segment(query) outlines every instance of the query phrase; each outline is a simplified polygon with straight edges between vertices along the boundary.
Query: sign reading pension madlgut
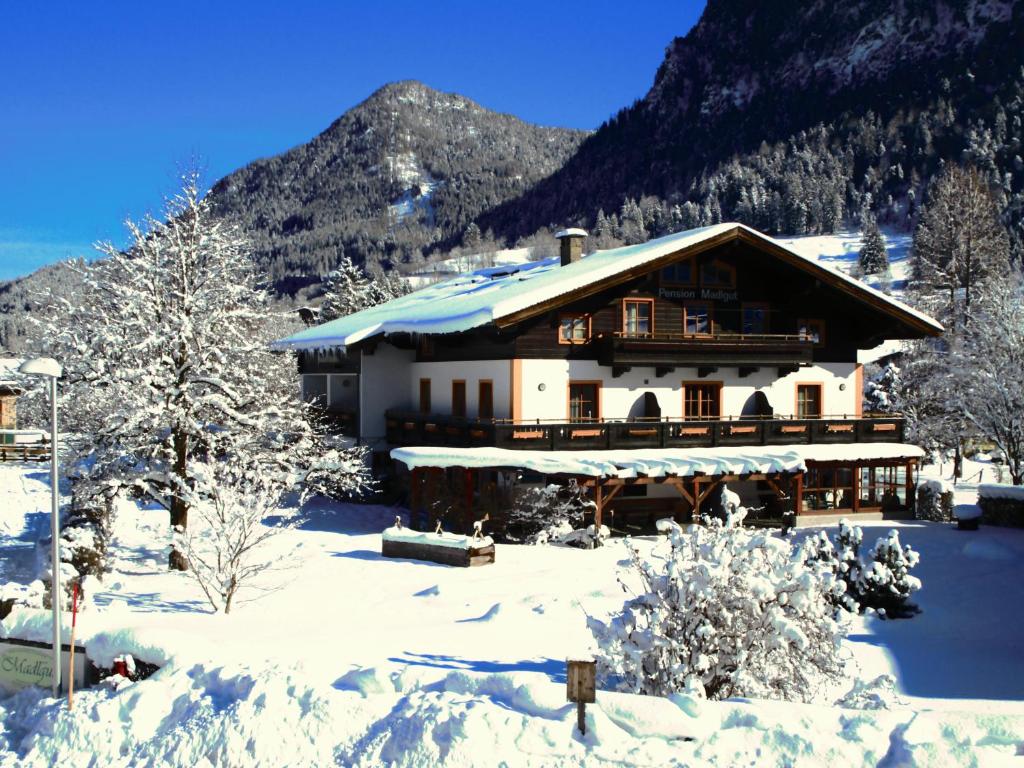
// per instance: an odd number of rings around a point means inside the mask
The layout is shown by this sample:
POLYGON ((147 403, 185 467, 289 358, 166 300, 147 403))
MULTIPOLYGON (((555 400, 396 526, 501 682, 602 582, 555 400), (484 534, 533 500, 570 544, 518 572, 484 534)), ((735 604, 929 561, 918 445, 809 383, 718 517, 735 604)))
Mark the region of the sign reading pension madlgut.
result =
MULTIPOLYGON (((34 685, 44 688, 52 687, 52 648, 50 644, 8 639, 0 641, 0 690, 11 692, 34 685)), ((74 671, 76 688, 84 687, 87 682, 87 661, 84 648, 76 645, 74 671)), ((70 656, 70 646, 64 645, 62 649, 62 682, 66 685, 67 670, 70 656)))
POLYGON ((710 301, 735 302, 739 300, 738 292, 734 290, 729 290, 713 288, 702 288, 698 289, 692 288, 681 289, 660 287, 659 290, 659 297, 663 298, 680 299, 698 299, 710 301))

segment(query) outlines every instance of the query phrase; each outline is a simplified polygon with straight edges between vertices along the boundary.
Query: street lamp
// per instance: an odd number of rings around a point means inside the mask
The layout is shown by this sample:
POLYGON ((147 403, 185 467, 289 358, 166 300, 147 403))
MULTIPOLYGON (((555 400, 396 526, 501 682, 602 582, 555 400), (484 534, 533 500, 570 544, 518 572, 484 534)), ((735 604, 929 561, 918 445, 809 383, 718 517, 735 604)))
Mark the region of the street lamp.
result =
POLYGON ((59 498, 57 442, 57 380, 62 374, 62 366, 53 358, 34 358, 25 361, 18 369, 21 374, 47 377, 50 382, 51 426, 51 540, 52 578, 51 597, 53 620, 53 665, 52 684, 53 694, 56 699, 60 694, 61 671, 60 567, 59 544, 59 498))

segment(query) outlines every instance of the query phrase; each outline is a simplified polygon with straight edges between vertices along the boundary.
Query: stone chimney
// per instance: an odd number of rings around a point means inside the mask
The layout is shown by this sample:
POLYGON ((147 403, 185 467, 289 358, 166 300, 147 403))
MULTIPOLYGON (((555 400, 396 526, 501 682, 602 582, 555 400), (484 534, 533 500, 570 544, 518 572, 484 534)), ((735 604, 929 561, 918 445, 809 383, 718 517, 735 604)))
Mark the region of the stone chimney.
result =
POLYGON ((584 255, 584 242, 588 235, 585 230, 577 228, 569 228, 557 232, 555 236, 560 242, 560 249, 561 265, 564 266, 582 259, 584 255))

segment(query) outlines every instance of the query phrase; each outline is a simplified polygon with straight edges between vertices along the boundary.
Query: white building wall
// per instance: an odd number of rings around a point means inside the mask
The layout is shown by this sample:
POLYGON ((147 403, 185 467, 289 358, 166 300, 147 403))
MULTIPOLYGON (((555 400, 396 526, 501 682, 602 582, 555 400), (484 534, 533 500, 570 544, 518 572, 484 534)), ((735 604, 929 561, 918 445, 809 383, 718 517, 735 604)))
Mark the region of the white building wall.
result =
POLYGON ((856 363, 832 363, 807 366, 778 379, 776 367, 764 367, 742 379, 736 367, 723 367, 703 379, 698 377, 696 368, 680 368, 660 378, 656 378, 654 369, 637 367, 616 378, 612 377, 610 369, 599 365, 596 361, 572 360, 522 360, 521 365, 522 375, 521 412, 524 419, 554 420, 567 418, 569 380, 601 381, 601 413, 604 418, 623 419, 641 412, 644 392, 652 392, 657 396, 663 417, 679 419, 683 415, 682 382, 723 382, 722 403, 723 416, 740 416, 749 397, 757 390, 763 391, 776 415, 792 415, 796 410, 796 383, 821 383, 823 387, 823 414, 828 415, 855 415, 861 394, 857 387, 856 363))
POLYGON ((419 400, 419 379, 430 378, 431 384, 432 413, 446 415, 451 415, 452 381, 465 380, 467 417, 476 418, 478 414, 479 384, 480 380, 491 380, 493 387, 493 409, 495 418, 510 418, 512 365, 510 360, 486 360, 482 361, 438 362, 416 362, 411 365, 407 375, 408 394, 400 407, 417 410, 419 400))
POLYGON ((410 367, 413 363, 415 352, 407 350, 400 350, 387 344, 379 344, 372 355, 361 353, 360 400, 360 436, 368 442, 384 438, 386 434, 385 411, 389 409, 409 407, 408 387, 410 367))

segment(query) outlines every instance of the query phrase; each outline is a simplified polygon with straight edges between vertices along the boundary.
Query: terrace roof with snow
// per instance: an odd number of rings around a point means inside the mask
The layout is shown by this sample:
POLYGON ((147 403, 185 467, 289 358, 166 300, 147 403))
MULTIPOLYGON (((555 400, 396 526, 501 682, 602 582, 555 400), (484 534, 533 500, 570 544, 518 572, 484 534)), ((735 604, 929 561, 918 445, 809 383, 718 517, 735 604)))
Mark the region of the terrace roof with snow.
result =
POLYGON ((548 475, 558 474, 594 477, 617 477, 621 478, 678 476, 688 477, 698 474, 710 476, 737 474, 804 472, 807 461, 830 462, 880 461, 921 459, 925 452, 917 446, 895 443, 862 443, 855 444, 752 446, 664 449, 572 451, 531 451, 484 447, 462 448, 440 447, 407 447, 391 449, 390 456, 412 469, 419 467, 510 468, 525 469, 548 475))
POLYGON ((839 271, 792 250, 773 239, 742 224, 724 223, 665 236, 646 243, 593 252, 581 260, 562 266, 557 258, 517 265, 481 269, 421 289, 392 301, 307 329, 273 343, 274 348, 296 350, 345 347, 375 336, 397 333, 441 334, 461 332, 488 325, 508 326, 561 304, 588 296, 685 257, 738 239, 813 275, 825 283, 895 318, 914 333, 934 336, 942 332, 942 326, 933 319, 839 271))

